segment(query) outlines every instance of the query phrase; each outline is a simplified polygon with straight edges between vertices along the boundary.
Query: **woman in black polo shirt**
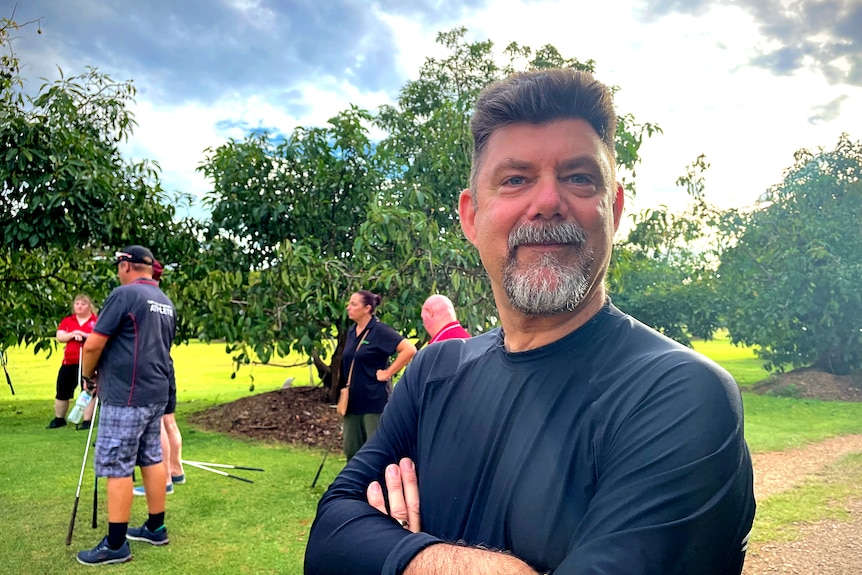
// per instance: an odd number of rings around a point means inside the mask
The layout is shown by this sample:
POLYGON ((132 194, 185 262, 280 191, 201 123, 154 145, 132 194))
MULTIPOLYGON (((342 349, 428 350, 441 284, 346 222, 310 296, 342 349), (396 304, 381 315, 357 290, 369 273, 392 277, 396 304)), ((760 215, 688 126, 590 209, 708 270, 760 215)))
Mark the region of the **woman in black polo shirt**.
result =
POLYGON ((392 377, 408 364, 417 351, 412 343, 376 317, 374 313, 382 297, 367 290, 361 290, 351 295, 347 308, 348 317, 355 323, 349 330, 346 345, 342 356, 341 377, 349 387, 349 398, 347 412, 343 421, 344 452, 349 461, 375 431, 390 394, 392 377), (390 365, 389 359, 394 354, 398 354, 390 365))

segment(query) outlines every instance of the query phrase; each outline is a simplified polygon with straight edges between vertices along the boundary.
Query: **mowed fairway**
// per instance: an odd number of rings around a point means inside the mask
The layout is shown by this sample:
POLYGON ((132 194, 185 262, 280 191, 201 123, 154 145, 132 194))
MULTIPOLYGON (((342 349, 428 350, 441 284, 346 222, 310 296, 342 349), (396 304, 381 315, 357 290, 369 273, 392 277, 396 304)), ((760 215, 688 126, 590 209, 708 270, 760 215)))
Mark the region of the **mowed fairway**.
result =
MULTIPOLYGON (((262 467, 266 472, 236 471, 256 482, 252 485, 187 467, 188 484, 177 486, 174 494, 168 497, 167 520, 171 544, 163 548, 132 542, 133 562, 123 566, 105 566, 97 569, 133 574, 175 573, 207 575, 301 573, 305 544, 318 499, 343 464, 343 458, 329 458, 315 490, 309 487, 323 455, 318 451, 230 438, 196 429, 185 422, 187 413, 249 395, 253 376, 254 394, 279 389, 287 377, 294 377, 297 384, 309 383, 308 366, 285 369, 263 366, 244 366, 235 379, 231 379, 232 365, 223 345, 195 343, 174 348, 179 394, 178 420, 184 435, 184 455, 186 459, 262 467)), ((9 350, 9 368, 16 393, 13 397, 7 385, 0 388, 0 519, 0 573, 64 574, 90 572, 73 558, 77 550, 94 546, 106 532, 105 479, 99 481, 98 529, 91 529, 93 488, 92 453, 86 469, 72 546, 64 546, 87 434, 71 429, 45 430, 52 413, 54 382, 60 361, 58 352, 48 359, 24 349, 9 350)), ((745 393, 746 431, 753 451, 784 449, 834 435, 862 432, 862 405, 755 396, 745 393)), ((763 372, 749 349, 736 348, 720 340, 694 344, 729 368, 747 387, 763 372)), ((143 498, 136 498, 131 523, 142 524, 147 515, 143 498)), ((302 363, 303 357, 272 360, 282 364, 302 363)))

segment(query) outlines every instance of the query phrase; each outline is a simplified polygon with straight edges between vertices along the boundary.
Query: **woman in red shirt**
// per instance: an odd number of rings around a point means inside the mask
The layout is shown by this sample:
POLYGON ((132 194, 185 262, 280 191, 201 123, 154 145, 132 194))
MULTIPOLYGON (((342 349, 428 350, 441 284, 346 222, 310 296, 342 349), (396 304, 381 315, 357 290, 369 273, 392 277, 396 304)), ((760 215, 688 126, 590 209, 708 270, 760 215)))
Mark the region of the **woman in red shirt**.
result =
MULTIPOLYGON (((60 322, 56 335, 58 342, 66 344, 62 364, 58 373, 54 408, 55 416, 48 425, 48 429, 64 427, 67 423, 65 419, 69 406, 70 400, 81 382, 78 376, 80 353, 86 338, 92 331, 97 318, 96 309, 88 295, 80 294, 74 298, 72 306, 73 315, 66 317, 60 322)), ((93 409, 88 409, 84 416, 84 421, 76 427, 80 429, 89 429, 93 409)))

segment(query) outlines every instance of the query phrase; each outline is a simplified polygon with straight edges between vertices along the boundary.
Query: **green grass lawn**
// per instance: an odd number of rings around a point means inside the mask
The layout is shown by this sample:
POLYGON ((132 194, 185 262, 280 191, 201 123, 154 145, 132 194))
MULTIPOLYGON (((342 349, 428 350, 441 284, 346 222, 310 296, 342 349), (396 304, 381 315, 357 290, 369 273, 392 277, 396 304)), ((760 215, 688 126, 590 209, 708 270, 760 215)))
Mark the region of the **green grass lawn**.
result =
POLYGON ((766 378, 769 374, 763 367, 763 361, 757 358, 751 348, 739 346, 735 346, 730 343, 726 332, 719 332, 714 339, 708 341, 694 340, 693 345, 694 349, 709 357, 729 371, 734 377, 741 388, 745 389, 766 378))
MULTIPOLYGON (((163 549, 133 542, 134 561, 119 568, 126 574, 146 573, 221 574, 300 574, 307 533, 320 496, 344 463, 343 458, 330 457, 314 490, 309 487, 323 455, 313 450, 239 440, 199 430, 185 422, 187 413, 250 395, 249 387, 254 383, 254 394, 280 389, 287 377, 294 377, 294 384, 309 384, 310 372, 306 365, 289 369, 258 365, 245 365, 232 380, 232 363, 223 344, 192 343, 175 347, 172 353, 176 368, 179 402, 176 416, 184 437, 184 459, 264 468, 266 472, 236 471, 231 473, 254 480, 249 484, 186 466, 187 484, 178 486, 168 500, 167 523, 172 543, 163 549)), ((94 546, 107 531, 105 480, 100 480, 98 529, 91 528, 93 492, 92 449, 86 469, 72 545, 64 546, 86 443, 86 432, 75 432, 72 426, 55 430, 44 429, 52 415, 56 375, 62 355, 35 355, 28 349, 11 349, 8 355, 8 367, 15 391, 14 397, 7 386, 0 388, 0 431, 3 435, 3 447, 0 451, 0 510, 4 525, 0 532, 0 573, 66 574, 86 571, 73 557, 78 550, 94 546)), ((147 518, 144 498, 136 498, 131 523, 142 523, 147 518)), ((303 357, 274 358, 274 364, 302 363, 303 357)))
MULTIPOLYGON (((168 498, 167 522, 172 543, 164 549, 133 542, 134 561, 120 568, 126 574, 169 572, 214 575, 241 573, 301 573, 306 538, 319 496, 344 464, 343 458, 330 457, 315 489, 309 487, 323 455, 318 451, 230 438, 195 428, 185 420, 188 414, 214 404, 226 402, 255 393, 279 389, 287 377, 294 377, 294 384, 307 385, 312 377, 306 364, 288 369, 259 365, 245 366, 231 379, 232 364, 222 345, 208 345, 196 342, 173 349, 178 385, 178 421, 184 435, 184 459, 263 467, 265 473, 235 472, 256 482, 247 484, 186 466, 187 484, 176 487, 176 493, 168 498)), ((0 573, 67 574, 86 570, 74 560, 75 551, 93 546, 106 532, 105 481, 101 479, 97 529, 91 529, 93 481, 91 453, 84 479, 73 545, 64 546, 87 436, 68 427, 56 430, 44 429, 52 415, 54 383, 61 358, 57 352, 50 359, 23 349, 9 350, 8 366, 16 393, 13 397, 7 387, 0 387, 0 431, 3 435, 3 447, 0 451, 0 508, 4 526, 0 531, 0 573)), ((747 438, 753 451, 785 449, 839 434, 862 433, 862 405, 771 397, 744 393, 747 438)), ((834 504, 836 499, 859 495, 860 462, 852 458, 837 466, 826 479, 814 480, 796 491, 768 499, 756 521, 755 539, 790 537, 793 522, 835 516, 834 504)), ((695 343, 695 348, 723 364, 745 389, 767 375, 750 349, 731 346, 725 339, 695 343)), ((133 507, 132 524, 142 523, 146 519, 145 502, 140 498, 133 507)), ((274 358, 278 364, 304 363, 302 357, 274 358)))

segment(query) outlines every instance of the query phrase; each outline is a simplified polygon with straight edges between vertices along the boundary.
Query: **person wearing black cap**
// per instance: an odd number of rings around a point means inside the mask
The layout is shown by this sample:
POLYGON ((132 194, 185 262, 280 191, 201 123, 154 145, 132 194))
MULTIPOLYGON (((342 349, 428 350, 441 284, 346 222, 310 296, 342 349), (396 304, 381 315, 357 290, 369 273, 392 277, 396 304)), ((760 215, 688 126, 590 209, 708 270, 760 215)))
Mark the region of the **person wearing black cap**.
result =
POLYGON ((84 348, 82 373, 85 379, 97 378, 98 397, 102 405, 95 454, 96 475, 107 477, 108 534, 94 549, 78 552, 78 562, 90 565, 127 562, 133 557, 126 539, 142 541, 155 545, 163 545, 169 542, 165 523, 165 468, 161 462, 160 426, 174 376, 170 348, 176 333, 175 307, 152 278, 155 259, 149 249, 135 244, 117 253, 115 261, 121 285, 112 291, 84 348), (149 517, 141 528, 129 528, 133 494, 132 472, 136 465, 141 467, 146 492, 149 517))

